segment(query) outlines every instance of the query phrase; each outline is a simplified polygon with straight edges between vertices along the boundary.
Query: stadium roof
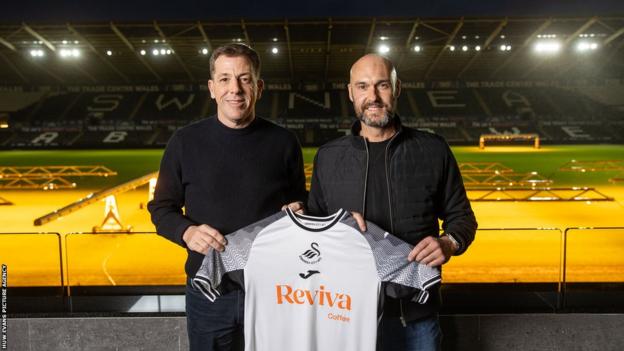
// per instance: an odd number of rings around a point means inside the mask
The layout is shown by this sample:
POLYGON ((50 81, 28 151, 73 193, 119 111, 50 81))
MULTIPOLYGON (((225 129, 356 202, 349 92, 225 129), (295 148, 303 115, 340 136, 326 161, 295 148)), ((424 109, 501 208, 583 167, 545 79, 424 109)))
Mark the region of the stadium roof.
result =
POLYGON ((378 17, 356 18, 319 18, 264 20, 245 19, 221 21, 167 21, 52 23, 0 23, 0 83, 11 85, 45 85, 201 82, 209 77, 208 58, 213 48, 233 41, 250 43, 262 55, 262 76, 272 83, 345 82, 350 65, 363 53, 387 50, 384 54, 396 63, 402 81, 457 80, 502 80, 623 78, 624 16, 589 17, 524 17, 384 18, 378 17), (541 51, 536 45, 542 41, 541 51))

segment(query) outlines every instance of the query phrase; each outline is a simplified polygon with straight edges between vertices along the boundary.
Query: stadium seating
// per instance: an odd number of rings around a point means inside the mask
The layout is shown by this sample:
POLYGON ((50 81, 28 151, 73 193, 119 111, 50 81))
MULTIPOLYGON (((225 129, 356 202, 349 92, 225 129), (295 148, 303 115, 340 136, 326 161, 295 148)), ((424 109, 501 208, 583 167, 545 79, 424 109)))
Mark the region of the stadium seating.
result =
POLYGON ((207 92, 158 92, 156 93, 147 93, 141 102, 140 106, 133 120, 150 120, 171 121, 175 120, 184 121, 190 121, 201 117, 209 95, 207 92))
POLYGON ((55 121, 59 121, 63 120, 69 107, 71 107, 80 96, 80 94, 68 93, 60 93, 56 94, 50 94, 44 100, 39 103, 40 105, 35 107, 27 118, 27 120, 36 125, 44 122, 55 121))
MULTIPOLYGON (((622 120, 624 109, 615 95, 606 91, 623 92, 620 86, 572 87, 466 87, 456 84, 449 88, 404 88, 398 102, 397 111, 406 124, 442 135, 451 143, 464 144, 475 144, 481 134, 538 133, 546 143, 565 143, 620 142, 624 141, 622 120)), ((104 87, 76 91, 11 92, 20 107, 8 112, 11 127, 0 134, 0 147, 40 147, 127 147, 164 146, 174 130, 193 121, 216 113, 216 106, 205 87, 122 92, 104 87), (31 142, 38 138, 49 138, 50 142, 31 142)), ((298 134, 303 145, 319 145, 345 133, 349 123, 339 123, 353 118, 354 112, 346 90, 279 90, 266 90, 256 105, 257 114, 292 129, 298 134)))
POLYGON ((142 95, 141 93, 81 93, 77 100, 73 101, 69 109, 63 117, 66 120, 81 120, 96 124, 101 120, 125 120, 130 118, 134 109, 142 95))
POLYGON ((412 98, 417 106, 422 116, 431 117, 451 117, 476 118, 485 114, 479 106, 478 102, 470 89, 415 89, 410 91, 405 91, 408 99, 412 98))

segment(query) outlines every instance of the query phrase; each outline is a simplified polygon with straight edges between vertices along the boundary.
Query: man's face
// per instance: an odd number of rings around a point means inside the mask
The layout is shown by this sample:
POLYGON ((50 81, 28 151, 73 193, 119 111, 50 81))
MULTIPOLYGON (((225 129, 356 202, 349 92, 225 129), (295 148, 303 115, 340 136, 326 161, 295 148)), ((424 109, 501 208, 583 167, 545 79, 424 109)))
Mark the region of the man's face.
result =
POLYGON ((350 99, 353 103, 357 118, 363 123, 369 126, 379 128, 384 128, 389 125, 395 112, 396 102, 396 98, 399 94, 399 83, 397 79, 397 88, 393 89, 391 69, 379 57, 364 57, 354 64, 351 71, 350 83, 348 87, 350 99))
POLYGON ((263 87, 263 82, 257 78, 250 61, 244 56, 232 56, 220 55, 214 63, 214 70, 212 78, 208 83, 211 96, 216 101, 218 117, 229 124, 237 125, 253 119, 255 115, 255 104, 261 95, 263 87))

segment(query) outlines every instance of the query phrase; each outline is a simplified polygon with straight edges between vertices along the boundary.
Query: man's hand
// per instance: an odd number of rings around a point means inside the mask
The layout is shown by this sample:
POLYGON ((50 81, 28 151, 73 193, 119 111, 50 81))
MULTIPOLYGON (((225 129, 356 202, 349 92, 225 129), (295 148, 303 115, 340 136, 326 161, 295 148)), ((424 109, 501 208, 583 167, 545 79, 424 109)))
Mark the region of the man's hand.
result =
POLYGON ((227 242, 224 236, 217 230, 206 224, 204 224, 197 226, 189 226, 184 233, 182 238, 190 250, 206 255, 211 247, 218 251, 222 252, 224 249, 227 242))
POLYGON ((292 211, 299 214, 303 214, 304 212, 304 206, 302 202, 298 201, 297 202, 293 202, 286 205, 282 206, 281 210, 283 211, 287 209, 285 208, 290 208, 291 210, 292 211))
POLYGON ((361 232, 366 232, 367 230, 366 223, 364 217, 358 212, 351 212, 351 213, 353 217, 356 221, 361 232))
POLYGON ((423 264, 434 267, 435 266, 439 266, 447 262, 458 249, 452 241, 448 237, 444 236, 437 238, 429 236, 420 241, 408 255, 408 261, 416 261, 423 264))

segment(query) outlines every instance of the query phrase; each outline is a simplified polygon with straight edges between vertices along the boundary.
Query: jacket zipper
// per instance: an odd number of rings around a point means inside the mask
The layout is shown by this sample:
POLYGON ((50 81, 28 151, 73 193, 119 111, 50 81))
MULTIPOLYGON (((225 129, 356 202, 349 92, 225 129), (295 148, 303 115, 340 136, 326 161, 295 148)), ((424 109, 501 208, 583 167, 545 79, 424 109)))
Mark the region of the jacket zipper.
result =
POLYGON ((399 132, 395 133, 386 146, 385 153, 385 160, 384 158, 385 166, 386 177, 387 189, 388 201, 390 216, 390 225, 391 233, 394 233, 393 219, 393 215, 391 197, 390 185, 389 176, 389 165, 388 167, 389 160, 389 149, 392 142, 398 134, 398 133, 399 132))
MULTIPOLYGON (((386 179, 387 187, 388 201, 390 216, 390 225, 391 233, 394 233, 393 218, 392 204, 391 197, 390 185, 389 174, 389 149, 391 144, 394 139, 398 134, 398 130, 390 140, 386 146, 385 155, 385 161, 384 159, 385 165, 386 179)), ((399 299, 400 307, 400 320, 403 327, 407 326, 406 320, 404 314, 403 308, 402 299, 399 299)))
POLYGON ((367 182, 368 175, 369 161, 369 155, 368 142, 366 138, 362 137, 363 140, 365 145, 366 153, 366 160, 364 188, 363 194, 362 207, 362 215, 365 219, 366 213, 366 202, 367 182))
POLYGON ((406 327, 407 325, 406 320, 404 316, 402 303, 402 299, 399 299, 400 307, 400 320, 403 327, 406 327))

